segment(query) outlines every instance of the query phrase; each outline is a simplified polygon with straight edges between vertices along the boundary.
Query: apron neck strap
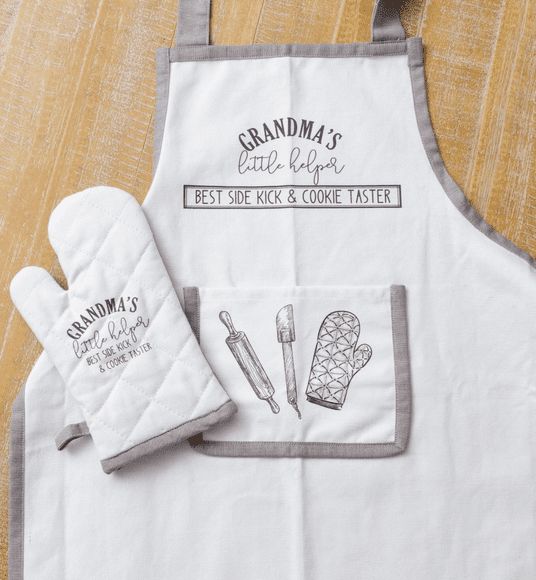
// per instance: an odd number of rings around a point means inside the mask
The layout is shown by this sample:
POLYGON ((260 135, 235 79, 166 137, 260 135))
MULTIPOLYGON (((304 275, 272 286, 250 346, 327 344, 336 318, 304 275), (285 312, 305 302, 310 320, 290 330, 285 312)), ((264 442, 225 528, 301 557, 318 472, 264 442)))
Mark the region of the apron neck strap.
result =
POLYGON ((372 42, 396 41, 405 39, 405 32, 401 23, 397 7, 401 4, 400 0, 376 0, 372 23, 372 42))
POLYGON ((209 45, 210 41, 210 18, 211 0, 179 0, 178 13, 177 38, 177 46, 205 45, 209 45))
MULTIPOLYGON (((210 45, 210 18, 211 0, 179 0, 177 38, 177 46, 210 45)), ((405 38, 405 33, 398 12, 398 6, 401 0, 376 0, 372 24, 372 42, 397 41, 405 38)))

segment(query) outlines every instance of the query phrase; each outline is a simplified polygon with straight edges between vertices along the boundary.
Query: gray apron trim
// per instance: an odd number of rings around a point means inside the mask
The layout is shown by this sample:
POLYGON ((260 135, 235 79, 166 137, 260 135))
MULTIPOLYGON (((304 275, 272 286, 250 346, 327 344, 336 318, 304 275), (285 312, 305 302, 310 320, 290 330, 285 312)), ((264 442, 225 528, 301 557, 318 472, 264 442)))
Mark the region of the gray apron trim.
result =
POLYGON ((231 457, 289 457, 312 458, 380 458, 398 455, 406 449, 409 437, 411 418, 411 394, 407 329, 405 286, 392 285, 391 290, 391 305, 395 376, 396 407, 395 416, 395 442, 365 444, 361 443, 299 442, 283 441, 279 442, 269 441, 215 441, 205 440, 200 436, 190 439, 189 443, 195 450, 207 455, 231 457))
POLYGON ((157 94, 156 105, 154 133, 153 168, 153 178, 154 178, 158 164, 161 152, 169 97, 169 81, 170 77, 169 72, 169 48, 161 48, 156 51, 157 94))
POLYGON ((199 289, 196 287, 185 287, 183 291, 184 297, 184 306, 185 314, 192 330, 199 344, 200 342, 200 306, 199 289))
POLYGON ((394 41, 402 39, 405 39, 405 32, 399 17, 398 8, 401 3, 401 0, 377 0, 374 10, 371 31, 371 36, 372 42, 394 41))
POLYGON ((68 425, 56 436, 55 440, 56 446, 59 451, 63 450, 66 446, 74 440, 90 434, 89 428, 86 422, 84 421, 82 422, 68 425))
POLYGON ((431 166, 445 192, 454 205, 471 224, 493 241, 525 261, 536 270, 536 260, 529 254, 492 228, 468 201, 463 192, 454 181, 447 171, 439 152, 429 114, 426 91, 422 47, 422 39, 416 37, 408 40, 408 61, 413 92, 414 104, 417 122, 422 142, 431 166))
POLYGON ((256 59, 266 58, 289 57, 330 58, 402 55, 407 54, 406 40, 392 42, 378 43, 334 44, 286 44, 276 45, 264 44, 237 46, 179 46, 169 49, 171 62, 219 60, 256 59))
POLYGON ((177 46, 200 45, 208 45, 210 41, 210 22, 211 0, 179 0, 178 13, 177 36, 177 46))
POLYGON ((8 574, 9 580, 22 580, 24 576, 24 494, 25 460, 24 456, 25 446, 25 388, 23 387, 12 406, 10 433, 10 463, 9 486, 9 538, 8 561, 8 574))
POLYGON ((194 419, 172 429, 160 435, 154 437, 128 450, 108 459, 101 461, 101 465, 105 473, 109 474, 116 470, 142 458, 172 445, 180 443, 193 436, 212 427, 217 424, 228 419, 237 412, 237 407, 232 401, 228 401, 217 409, 201 417, 194 419))

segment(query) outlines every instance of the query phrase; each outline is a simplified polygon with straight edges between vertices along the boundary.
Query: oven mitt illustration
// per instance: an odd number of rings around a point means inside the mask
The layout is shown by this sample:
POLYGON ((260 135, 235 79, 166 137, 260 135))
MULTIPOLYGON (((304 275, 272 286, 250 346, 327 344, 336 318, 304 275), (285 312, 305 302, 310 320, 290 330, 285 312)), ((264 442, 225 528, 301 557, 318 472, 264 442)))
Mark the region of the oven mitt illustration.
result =
POLYGON ((353 313, 345 311, 337 311, 329 314, 324 320, 319 330, 316 346, 306 393, 308 401, 331 409, 341 410, 344 404, 350 384, 355 374, 363 368, 369 361, 372 355, 372 349, 367 343, 357 347, 360 333, 360 323, 358 319, 353 313))
POLYGON ((230 417, 237 409, 211 370, 188 323, 161 258, 142 209, 134 198, 121 190, 109 187, 96 187, 78 193, 64 199, 53 212, 48 227, 50 241, 57 254, 69 284, 67 292, 43 269, 36 267, 23 268, 11 282, 11 298, 53 361, 68 388, 82 409, 104 471, 109 473, 157 450, 182 441, 230 417))

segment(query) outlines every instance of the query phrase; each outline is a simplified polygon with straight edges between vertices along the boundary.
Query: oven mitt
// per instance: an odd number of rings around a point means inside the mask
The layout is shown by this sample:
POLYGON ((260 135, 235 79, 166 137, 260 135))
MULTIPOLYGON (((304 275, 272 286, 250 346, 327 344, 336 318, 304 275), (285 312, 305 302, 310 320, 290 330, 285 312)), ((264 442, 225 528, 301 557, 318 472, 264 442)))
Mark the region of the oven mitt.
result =
POLYGON ((75 194, 62 201, 52 214, 48 227, 49 238, 67 278, 70 289, 64 291, 45 270, 37 267, 23 268, 11 282, 11 294, 13 301, 53 361, 68 388, 82 409, 104 471, 109 473, 155 451, 193 436, 230 417, 237 409, 212 372, 189 325, 158 251, 151 231, 141 208, 134 198, 121 190, 109 187, 96 187, 75 194))
POLYGON ((337 311, 329 314, 324 320, 319 330, 318 337, 306 393, 308 401, 323 406, 334 409, 341 409, 344 404, 350 383, 355 374, 361 370, 368 362, 372 355, 372 348, 367 344, 357 346, 360 333, 360 322, 354 314, 346 311, 337 311))

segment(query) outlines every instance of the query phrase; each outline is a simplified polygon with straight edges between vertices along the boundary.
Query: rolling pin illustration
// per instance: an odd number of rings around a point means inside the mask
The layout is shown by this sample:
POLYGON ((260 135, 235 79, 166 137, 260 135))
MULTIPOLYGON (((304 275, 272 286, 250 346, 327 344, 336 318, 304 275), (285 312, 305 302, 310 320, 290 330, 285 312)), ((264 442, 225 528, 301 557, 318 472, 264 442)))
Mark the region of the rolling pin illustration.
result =
POLYGON ((219 317, 229 331, 229 335, 225 341, 258 398, 262 400, 266 400, 269 404, 273 413, 279 413, 280 409, 278 405, 272 398, 275 392, 275 390, 250 343, 247 337, 243 331, 237 332, 234 326, 230 316, 226 311, 221 311, 219 317))
POLYGON ((277 334, 278 342, 282 344, 283 356, 287 390, 287 401, 296 411, 300 420, 301 416, 297 401, 297 392, 295 372, 292 344, 295 340, 295 330, 293 312, 293 305, 287 305, 280 310, 277 314, 276 319, 277 334))

